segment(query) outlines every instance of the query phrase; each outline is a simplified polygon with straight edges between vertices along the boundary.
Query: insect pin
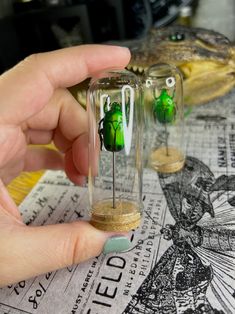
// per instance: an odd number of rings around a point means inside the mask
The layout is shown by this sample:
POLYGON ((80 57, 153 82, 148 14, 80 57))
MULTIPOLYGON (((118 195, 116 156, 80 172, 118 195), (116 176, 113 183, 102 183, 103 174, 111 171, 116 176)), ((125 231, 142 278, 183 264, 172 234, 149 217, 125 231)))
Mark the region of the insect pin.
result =
MULTIPOLYGON (((99 124, 98 135, 99 133, 101 148, 100 146, 101 151, 104 144, 105 149, 113 153, 113 159, 112 163, 113 173, 113 208, 116 208, 116 199, 115 192, 116 188, 115 183, 116 179, 115 178, 115 152, 119 152, 124 148, 125 142, 124 136, 123 117, 122 109, 121 105, 117 102, 112 102, 108 110, 108 107, 107 98, 104 105, 104 117, 100 120, 99 124)), ((126 106, 127 111, 129 111, 129 102, 126 106)))

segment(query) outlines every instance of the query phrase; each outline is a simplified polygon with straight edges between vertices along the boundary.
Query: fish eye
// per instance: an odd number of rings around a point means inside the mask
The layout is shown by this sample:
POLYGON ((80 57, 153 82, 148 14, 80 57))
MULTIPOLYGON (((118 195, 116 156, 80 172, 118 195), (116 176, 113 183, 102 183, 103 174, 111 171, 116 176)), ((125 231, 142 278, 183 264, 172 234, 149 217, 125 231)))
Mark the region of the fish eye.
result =
POLYGON ((173 77, 168 77, 166 80, 166 85, 169 87, 173 87, 175 84, 175 78, 173 77))

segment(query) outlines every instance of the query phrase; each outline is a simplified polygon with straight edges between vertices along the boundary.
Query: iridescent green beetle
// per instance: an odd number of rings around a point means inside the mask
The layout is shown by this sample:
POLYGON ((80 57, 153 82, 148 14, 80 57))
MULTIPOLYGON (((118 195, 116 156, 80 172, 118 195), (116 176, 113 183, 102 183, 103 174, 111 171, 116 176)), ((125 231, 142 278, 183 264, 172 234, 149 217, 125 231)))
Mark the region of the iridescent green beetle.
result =
POLYGON ((107 151, 116 152, 121 151, 124 147, 124 136, 123 121, 123 117, 122 113, 121 106, 118 102, 114 102, 110 105, 110 109, 108 111, 107 106, 107 100, 104 106, 104 114, 105 112, 104 118, 100 120, 99 125, 98 134, 99 132, 101 147, 101 151, 103 144, 107 151))
POLYGON ((176 107, 174 102, 171 96, 168 94, 166 89, 162 89, 161 93, 159 97, 155 98, 153 106, 153 112, 155 120, 157 120, 161 123, 170 123, 174 121, 176 113, 176 107))

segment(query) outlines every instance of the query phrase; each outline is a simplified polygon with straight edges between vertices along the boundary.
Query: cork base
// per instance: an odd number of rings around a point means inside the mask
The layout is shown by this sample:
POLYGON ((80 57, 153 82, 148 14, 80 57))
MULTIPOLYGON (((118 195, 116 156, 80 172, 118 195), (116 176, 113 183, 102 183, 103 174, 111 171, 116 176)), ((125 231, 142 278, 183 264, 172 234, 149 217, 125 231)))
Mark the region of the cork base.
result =
POLYGON ((168 147, 168 155, 166 147, 161 147, 156 150, 150 155, 150 166, 159 172, 164 173, 173 173, 178 171, 182 169, 184 165, 185 161, 185 159, 182 153, 177 149, 173 147, 168 147))
POLYGON ((116 201, 116 208, 113 208, 112 200, 104 200, 93 205, 91 221, 90 222, 93 226, 101 230, 106 231, 124 232, 132 230, 136 228, 140 225, 141 216, 137 205, 129 201, 116 201))

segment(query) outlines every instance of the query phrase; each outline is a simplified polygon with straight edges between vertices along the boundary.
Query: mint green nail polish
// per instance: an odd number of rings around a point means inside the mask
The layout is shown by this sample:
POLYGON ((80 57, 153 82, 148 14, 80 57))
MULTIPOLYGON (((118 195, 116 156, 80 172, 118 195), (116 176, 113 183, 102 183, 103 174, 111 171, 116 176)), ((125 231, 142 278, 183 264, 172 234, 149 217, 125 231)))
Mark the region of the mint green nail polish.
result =
POLYGON ((105 243, 103 250, 104 255, 105 254, 112 253, 117 253, 122 252, 129 249, 130 247, 130 240, 127 238, 123 236, 116 236, 109 238, 105 243))

